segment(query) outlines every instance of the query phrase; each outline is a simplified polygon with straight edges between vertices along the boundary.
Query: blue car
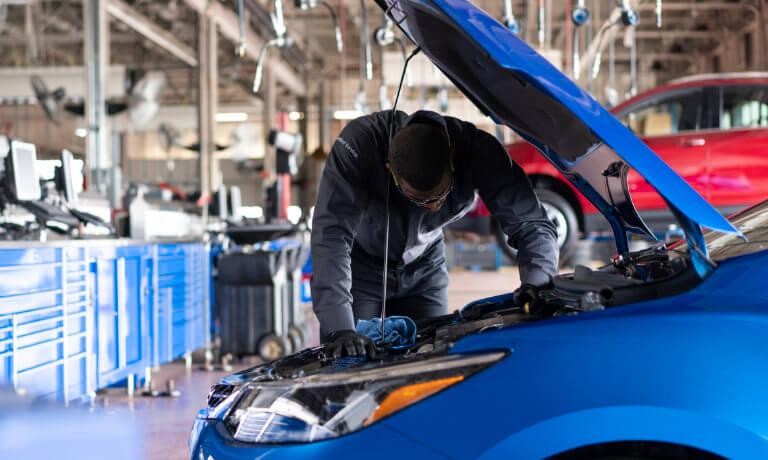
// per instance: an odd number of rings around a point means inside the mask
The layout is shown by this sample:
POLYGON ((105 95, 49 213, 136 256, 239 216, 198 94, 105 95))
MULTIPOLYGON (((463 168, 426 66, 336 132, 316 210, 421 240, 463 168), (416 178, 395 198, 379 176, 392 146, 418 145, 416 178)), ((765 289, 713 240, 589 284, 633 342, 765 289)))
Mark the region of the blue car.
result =
POLYGON ((377 360, 330 359, 321 346, 229 376, 211 390, 207 406, 197 416, 190 441, 192 459, 321 458, 490 458, 518 459, 631 458, 768 458, 768 293, 765 266, 768 262, 768 203, 760 204, 728 220, 720 215, 623 125, 591 97, 488 14, 463 0, 377 0, 404 32, 486 115, 520 133, 560 170, 604 214, 612 226, 619 256, 600 269, 580 268, 554 279, 552 285, 521 295, 511 294, 475 301, 457 313, 420 322, 415 345, 386 351, 377 360), (660 242, 641 252, 629 252, 630 234, 653 236, 634 208, 625 184, 631 166, 665 199, 685 233, 685 242, 667 248, 660 242))

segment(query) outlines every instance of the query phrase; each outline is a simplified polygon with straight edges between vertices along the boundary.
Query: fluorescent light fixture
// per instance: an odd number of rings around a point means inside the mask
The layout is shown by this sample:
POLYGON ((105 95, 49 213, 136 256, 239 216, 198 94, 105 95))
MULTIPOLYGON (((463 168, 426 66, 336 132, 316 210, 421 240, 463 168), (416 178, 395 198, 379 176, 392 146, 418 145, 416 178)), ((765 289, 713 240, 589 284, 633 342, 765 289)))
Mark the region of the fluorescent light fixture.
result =
POLYGON ((337 120, 351 120, 359 117, 365 114, 358 110, 336 110, 333 114, 333 118, 337 120))
POLYGON ((87 136, 88 132, 86 128, 79 128, 75 129, 75 134, 77 137, 84 138, 87 136))
POLYGON ((305 116, 303 112, 291 111, 288 116, 291 121, 298 121, 304 119, 305 116))
POLYGON ((248 120, 248 114, 244 112, 220 112, 215 115, 215 122, 244 122, 248 120))

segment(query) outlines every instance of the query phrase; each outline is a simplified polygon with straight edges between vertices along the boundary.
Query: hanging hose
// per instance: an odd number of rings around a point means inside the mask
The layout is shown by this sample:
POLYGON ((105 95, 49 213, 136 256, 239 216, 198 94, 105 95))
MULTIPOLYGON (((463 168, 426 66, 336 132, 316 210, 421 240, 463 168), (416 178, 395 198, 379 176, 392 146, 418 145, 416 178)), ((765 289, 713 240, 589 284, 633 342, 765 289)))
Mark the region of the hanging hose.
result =
POLYGON ((287 28, 284 19, 282 4, 282 0, 274 0, 274 13, 270 14, 273 30, 276 37, 264 43, 258 54, 256 68, 252 87, 252 91, 256 94, 259 90, 261 85, 263 74, 263 68, 267 50, 271 47, 284 47, 292 45, 293 41, 287 33, 287 28))
POLYGON ((278 46, 286 40, 277 38, 269 41, 263 44, 258 56, 256 68, 253 81, 252 90, 254 93, 258 93, 261 85, 263 74, 263 68, 264 62, 266 55, 267 50, 271 47, 278 46))
POLYGON ((630 59, 630 88, 629 92, 631 96, 636 96, 638 88, 637 75, 637 56, 636 41, 635 28, 629 29, 626 33, 631 34, 630 59))
POLYGON ((362 70, 364 79, 369 81, 373 79, 373 69, 369 29, 366 5, 366 0, 360 0, 361 12, 361 43, 363 54, 362 58, 364 66, 362 70))
POLYGON ((597 77, 600 68, 604 46, 605 38, 610 35, 609 42, 612 45, 614 41, 614 34, 609 32, 620 23, 620 17, 612 21, 610 19, 602 26, 598 32, 596 40, 596 45, 594 48, 594 52, 592 56, 592 67, 590 76, 593 80, 597 77))
POLYGON ((615 41, 612 37, 609 43, 609 66, 608 85, 606 88, 606 99, 610 107, 616 106, 618 103, 618 94, 616 90, 615 60, 615 41))
POLYGON ((272 23, 275 35, 279 38, 284 38, 287 33, 287 27, 285 23, 284 18, 282 4, 282 0, 274 0, 274 8, 275 12, 271 16, 272 23))
POLYGON ((512 0, 504 0, 504 12, 503 23, 510 31, 516 35, 520 32, 520 28, 519 24, 514 15, 512 4, 512 0))
POLYGON ((573 45, 572 55, 573 77, 578 80, 581 72, 580 39, 580 28, 589 21, 590 13, 585 4, 585 0, 578 0, 576 6, 571 13, 571 20, 574 26, 572 47, 573 45))
POLYGON ((544 0, 538 0, 538 9, 537 34, 539 49, 543 49, 544 45, 545 37, 545 13, 544 0))
POLYGON ((578 79, 581 71, 580 54, 579 48, 580 46, 579 40, 580 32, 580 28, 574 28, 573 33, 573 53, 572 57, 573 75, 574 79, 578 79))
POLYGON ((335 35, 337 50, 341 54, 343 51, 343 38, 341 30, 339 23, 338 16, 334 8, 325 0, 323 0, 321 4, 327 8, 332 19, 335 35))
POLYGON ((655 10, 656 22, 656 27, 661 29, 662 25, 662 0, 656 0, 655 10))
POLYGON ((316 0, 294 0, 294 5, 303 11, 307 11, 315 8, 319 4, 323 5, 328 11, 330 15, 335 35, 336 48, 339 53, 343 53, 343 39, 337 12, 329 2, 329 0, 323 0, 319 2, 316 0))
POLYGON ((238 0, 237 3, 238 16, 239 34, 239 41, 238 46, 236 52, 239 57, 244 57, 246 48, 245 37, 245 23, 244 4, 244 0, 238 0))

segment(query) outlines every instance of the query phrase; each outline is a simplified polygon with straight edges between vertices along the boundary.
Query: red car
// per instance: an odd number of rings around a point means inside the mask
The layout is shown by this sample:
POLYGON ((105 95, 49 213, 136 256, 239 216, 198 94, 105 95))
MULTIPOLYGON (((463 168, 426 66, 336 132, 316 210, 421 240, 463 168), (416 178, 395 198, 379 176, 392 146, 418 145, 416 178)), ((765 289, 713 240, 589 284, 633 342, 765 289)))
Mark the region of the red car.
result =
MULTIPOLYGON (((630 127, 666 162, 704 197, 724 214, 757 202, 768 194, 768 73, 736 73, 703 75, 679 79, 631 98, 613 109, 614 115, 630 127)), ((600 213, 541 155, 536 153, 533 146, 524 141, 508 146, 508 153, 526 172, 534 185, 538 195, 557 228, 562 260, 566 260, 572 252, 579 236, 610 229, 600 213)), ((668 224, 674 222, 662 198, 638 175, 630 171, 628 185, 635 205, 648 225, 655 231, 663 232, 668 224)))

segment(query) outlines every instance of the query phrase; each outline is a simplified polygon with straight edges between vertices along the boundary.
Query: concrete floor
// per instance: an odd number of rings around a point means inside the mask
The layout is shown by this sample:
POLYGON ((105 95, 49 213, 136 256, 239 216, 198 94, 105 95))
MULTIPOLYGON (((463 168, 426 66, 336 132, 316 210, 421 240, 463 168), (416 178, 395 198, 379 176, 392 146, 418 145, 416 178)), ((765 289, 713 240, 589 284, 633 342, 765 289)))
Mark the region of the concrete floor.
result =
MULTIPOLYGON (((156 381, 163 382, 172 378, 181 395, 177 398, 149 398, 140 396, 128 397, 122 389, 111 389, 99 395, 96 401, 94 412, 116 417, 135 426, 141 446, 145 453, 145 458, 171 460, 189 458, 187 440, 195 414, 205 405, 208 391, 211 385, 229 372, 208 372, 199 369, 199 365, 195 364, 192 369, 186 369, 183 363, 172 363, 161 368, 155 377, 156 381)), ((505 268, 497 272, 477 272, 457 271, 451 272, 451 283, 449 287, 449 308, 454 310, 473 300, 514 290, 519 284, 518 274, 516 268, 505 268)), ((249 366, 249 364, 235 365, 235 370, 249 366)))

